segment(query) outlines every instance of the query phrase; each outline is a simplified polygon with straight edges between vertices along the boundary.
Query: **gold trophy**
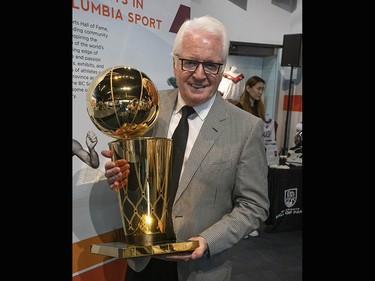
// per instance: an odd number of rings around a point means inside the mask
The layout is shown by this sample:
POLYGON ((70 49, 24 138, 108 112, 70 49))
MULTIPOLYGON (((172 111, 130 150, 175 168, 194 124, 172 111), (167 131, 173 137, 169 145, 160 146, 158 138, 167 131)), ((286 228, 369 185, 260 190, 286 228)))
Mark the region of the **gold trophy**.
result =
POLYGON ((198 241, 177 242, 172 240, 167 240, 166 225, 167 218, 168 190, 171 174, 172 139, 156 137, 142 137, 154 125, 159 113, 159 98, 157 88, 148 76, 140 70, 124 66, 116 66, 104 70, 96 76, 89 86, 86 98, 88 114, 93 123, 100 131, 109 136, 118 139, 109 143, 109 147, 114 153, 112 161, 119 159, 126 159, 131 166, 127 185, 116 192, 119 203, 125 238, 125 243, 119 242, 91 245, 91 252, 108 256, 123 258, 130 258, 150 255, 165 254, 177 252, 191 251, 198 247, 198 241))

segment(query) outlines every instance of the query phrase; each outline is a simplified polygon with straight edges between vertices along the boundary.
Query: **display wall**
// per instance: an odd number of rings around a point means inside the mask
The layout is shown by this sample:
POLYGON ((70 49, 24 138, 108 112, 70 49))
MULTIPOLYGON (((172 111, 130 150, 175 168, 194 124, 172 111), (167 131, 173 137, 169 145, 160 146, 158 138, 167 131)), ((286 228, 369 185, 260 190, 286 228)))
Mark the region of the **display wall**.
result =
POLYGON ((146 73, 159 89, 173 88, 167 81, 169 77, 173 76, 171 52, 174 38, 177 31, 184 20, 190 17, 190 1, 182 0, 131 0, 113 1, 109 0, 95 1, 72 0, 72 67, 73 85, 72 98, 73 120, 72 128, 73 156, 72 186, 73 206, 72 243, 72 275, 74 281, 111 281, 124 280, 126 260, 97 255, 90 252, 90 245, 117 241, 121 237, 122 225, 119 206, 115 192, 110 190, 104 176, 104 163, 108 160, 101 155, 100 151, 108 148, 108 142, 114 141, 97 129, 90 120, 86 110, 86 96, 88 87, 92 81, 101 71, 114 66, 127 66, 136 68, 146 73))

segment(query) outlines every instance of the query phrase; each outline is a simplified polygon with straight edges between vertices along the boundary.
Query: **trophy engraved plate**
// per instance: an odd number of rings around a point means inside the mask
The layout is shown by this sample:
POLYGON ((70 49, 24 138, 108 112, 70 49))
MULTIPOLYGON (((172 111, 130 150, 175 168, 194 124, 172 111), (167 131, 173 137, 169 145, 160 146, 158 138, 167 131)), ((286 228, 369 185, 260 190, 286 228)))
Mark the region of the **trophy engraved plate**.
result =
POLYGON ((142 137, 154 125, 159 113, 159 98, 157 88, 148 76, 139 70, 130 67, 116 66, 107 69, 98 74, 89 86, 86 98, 88 115, 95 126, 103 133, 118 140, 107 143, 113 152, 112 161, 125 158, 130 165, 130 172, 127 185, 116 191, 120 209, 125 238, 125 243, 117 242, 91 246, 91 252, 110 256, 127 258, 177 252, 193 251, 198 245, 198 241, 191 241, 179 242, 167 240, 166 225, 167 218, 168 190, 172 168, 172 139, 157 137, 142 137))

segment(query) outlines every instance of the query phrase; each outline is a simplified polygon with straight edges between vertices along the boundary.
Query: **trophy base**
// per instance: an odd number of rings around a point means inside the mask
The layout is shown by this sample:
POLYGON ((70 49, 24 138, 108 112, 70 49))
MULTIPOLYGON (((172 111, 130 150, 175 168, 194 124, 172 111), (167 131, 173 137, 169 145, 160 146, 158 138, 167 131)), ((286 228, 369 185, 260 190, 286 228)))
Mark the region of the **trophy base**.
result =
POLYGON ((128 245, 124 243, 120 242, 116 242, 100 244, 92 244, 90 248, 91 253, 93 253, 112 257, 121 258, 132 258, 148 256, 155 255, 170 254, 184 252, 194 251, 199 245, 199 241, 187 241, 185 242, 173 242, 154 245, 150 245, 146 246, 142 245, 128 245))
POLYGON ((168 242, 166 238, 166 234, 164 233, 157 233, 153 234, 149 234, 133 235, 125 235, 125 244, 132 245, 147 245, 145 246, 153 245, 165 242, 168 242))

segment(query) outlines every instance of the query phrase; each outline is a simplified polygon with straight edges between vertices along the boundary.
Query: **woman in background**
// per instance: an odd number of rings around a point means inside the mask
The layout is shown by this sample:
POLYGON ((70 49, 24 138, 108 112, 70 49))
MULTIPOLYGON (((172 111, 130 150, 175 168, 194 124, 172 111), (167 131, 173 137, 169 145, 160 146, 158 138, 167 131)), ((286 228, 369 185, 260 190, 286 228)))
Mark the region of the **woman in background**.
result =
POLYGON ((251 76, 246 82, 244 91, 241 96, 239 101, 236 105, 244 110, 249 112, 265 121, 265 108, 262 99, 263 92, 265 87, 265 80, 257 76, 251 76))

